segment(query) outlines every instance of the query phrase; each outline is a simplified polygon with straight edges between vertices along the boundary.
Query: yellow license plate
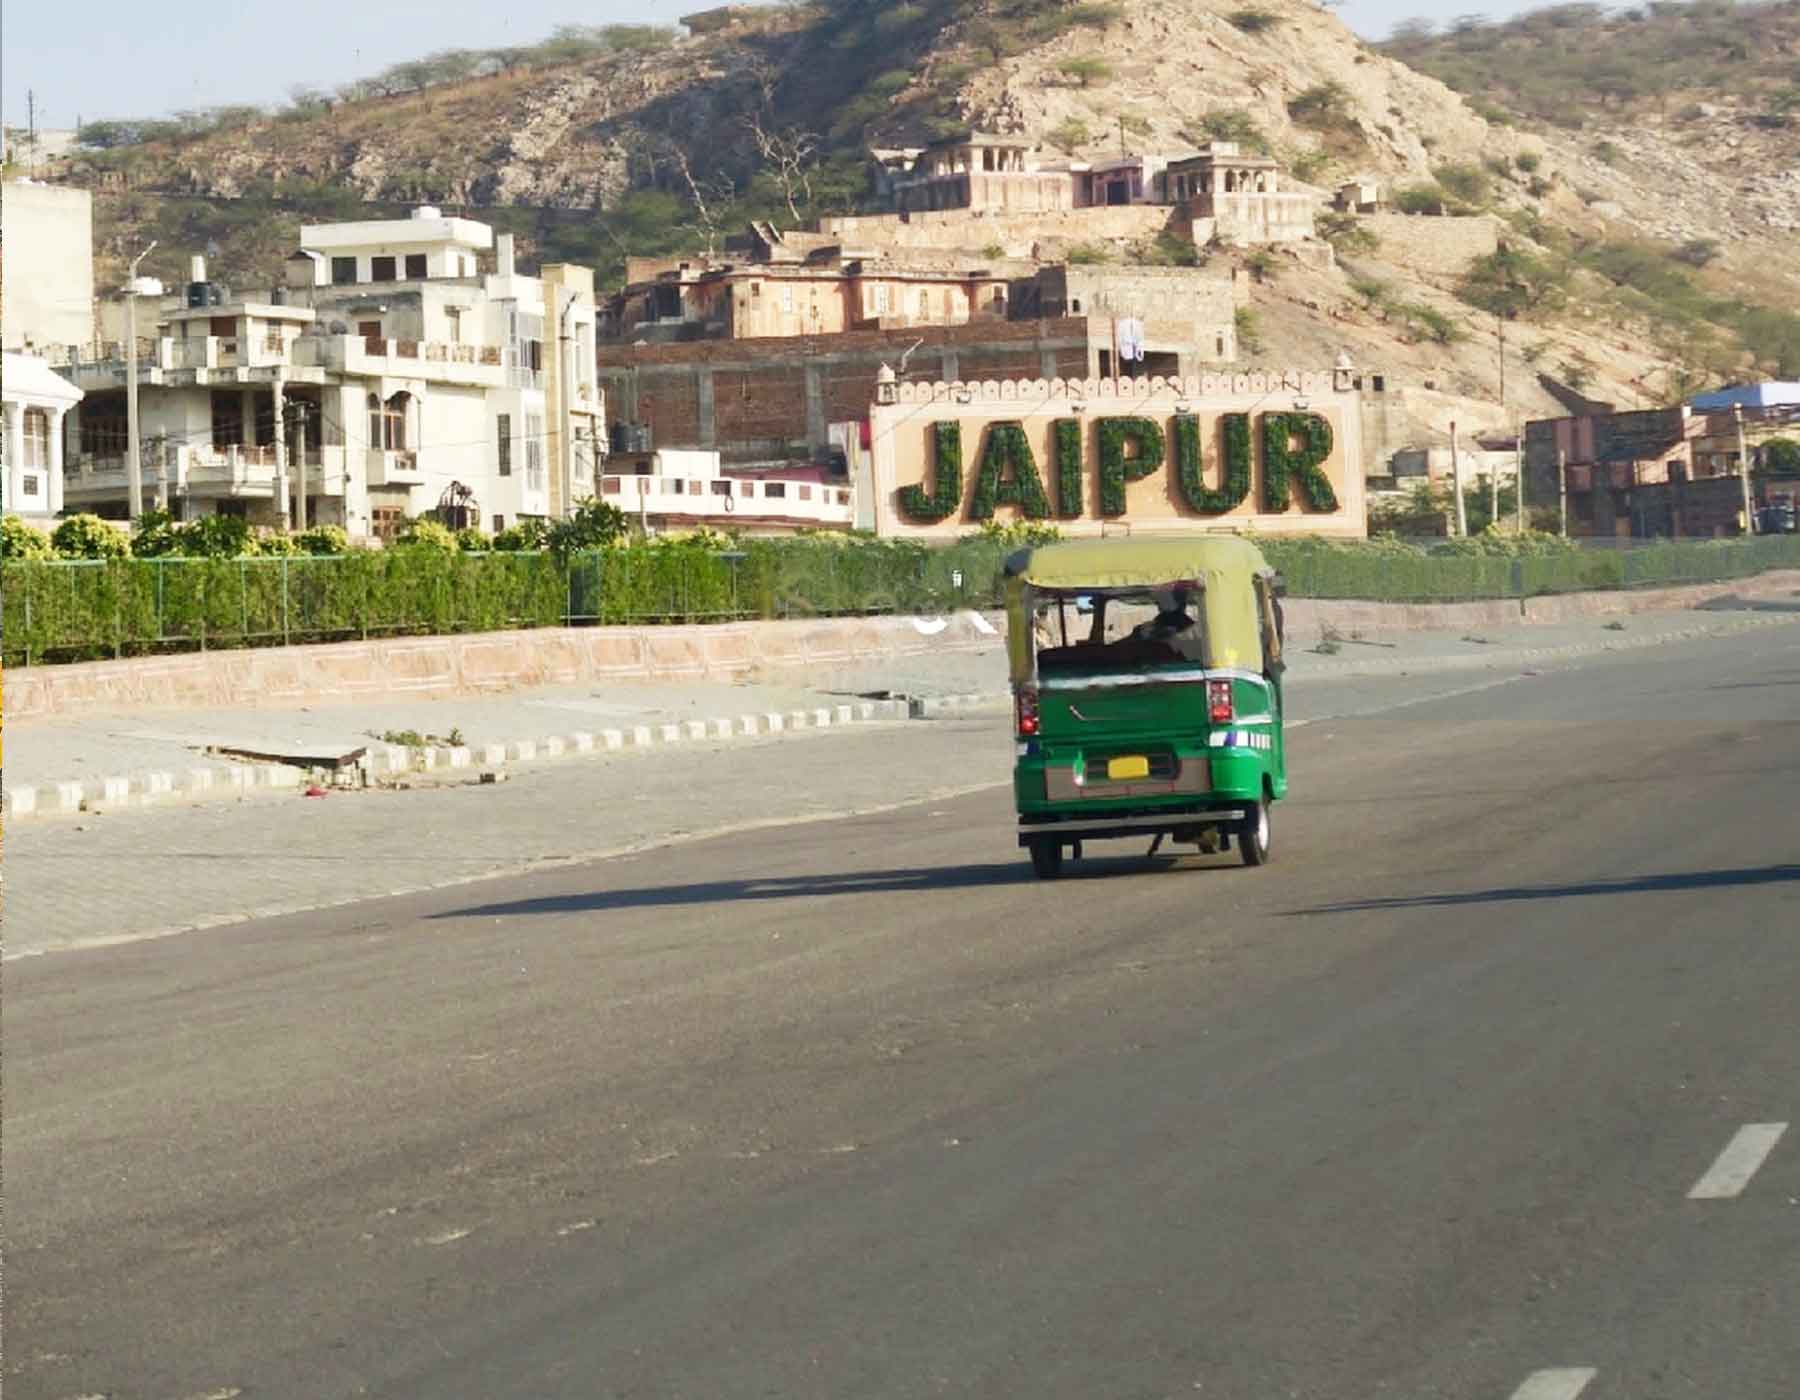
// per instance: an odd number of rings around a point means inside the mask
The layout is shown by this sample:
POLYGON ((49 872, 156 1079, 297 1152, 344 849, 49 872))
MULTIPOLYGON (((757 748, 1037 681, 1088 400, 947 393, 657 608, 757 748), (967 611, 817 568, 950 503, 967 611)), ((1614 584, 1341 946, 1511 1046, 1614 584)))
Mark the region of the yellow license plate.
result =
POLYGON ((1149 759, 1144 756, 1123 756, 1110 759, 1107 766, 1107 776, 1110 781, 1126 781, 1147 778, 1150 772, 1149 759))

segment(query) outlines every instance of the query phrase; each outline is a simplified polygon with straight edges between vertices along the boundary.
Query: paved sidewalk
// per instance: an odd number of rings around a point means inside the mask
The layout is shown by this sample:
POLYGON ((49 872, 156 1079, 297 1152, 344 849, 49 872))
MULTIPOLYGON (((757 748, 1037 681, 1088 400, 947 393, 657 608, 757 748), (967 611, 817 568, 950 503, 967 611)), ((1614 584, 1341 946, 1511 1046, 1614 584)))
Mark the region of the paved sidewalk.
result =
MULTIPOLYGON (((428 768, 439 773, 488 770, 600 750, 657 748, 899 718, 907 701, 915 718, 962 704, 1003 702, 1008 684, 1003 638, 980 650, 876 661, 784 681, 643 683, 554 687, 494 696, 273 710, 188 710, 10 724, 5 784, 7 817, 60 817, 100 809, 238 799, 259 792, 290 793, 310 780, 303 766, 241 760, 218 750, 289 754, 368 751, 366 767, 374 777, 428 768), (423 748, 407 748, 402 735, 417 735, 423 748)), ((1559 658, 1633 649, 1800 620, 1800 603, 1766 601, 1575 623, 1363 637, 1354 631, 1289 653, 1289 682, 1300 691, 1317 682, 1354 677, 1517 668, 1559 658)))

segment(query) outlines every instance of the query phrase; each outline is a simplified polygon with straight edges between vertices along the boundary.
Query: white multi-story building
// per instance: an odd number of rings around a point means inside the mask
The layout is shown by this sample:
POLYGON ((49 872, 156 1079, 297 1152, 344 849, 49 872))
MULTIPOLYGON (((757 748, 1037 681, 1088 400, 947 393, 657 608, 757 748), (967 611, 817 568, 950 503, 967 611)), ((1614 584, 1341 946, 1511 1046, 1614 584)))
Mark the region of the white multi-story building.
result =
POLYGON ((0 189, 4 207, 4 259, 0 263, 0 300, 4 305, 4 317, 0 319, 0 344, 7 350, 28 350, 42 355, 56 348, 85 343, 93 337, 94 293, 92 195, 85 189, 8 179, 0 189))
POLYGON ((35 356, 7 351, 0 359, 0 399, 4 412, 4 436, 0 440, 0 479, 4 484, 4 509, 9 513, 48 523, 62 510, 63 458, 63 421, 69 410, 82 399, 81 391, 52 371, 44 360, 35 356))
MULTIPOLYGON (((156 317, 156 336, 139 342, 139 417, 146 504, 164 503, 184 519, 207 513, 237 514, 258 525, 298 524, 304 494, 306 522, 343 524, 354 537, 388 536, 405 520, 441 508, 453 520, 497 530, 524 517, 555 518, 594 493, 605 448, 603 402, 594 366, 595 310, 591 270, 558 263, 531 278, 515 270, 511 237, 426 207, 409 219, 305 227, 282 286, 259 298, 235 296, 206 278, 203 262, 195 258, 189 285, 156 317)), ((123 346, 72 356, 63 371, 88 394, 67 428, 66 506, 120 517, 128 511, 126 370, 123 346)))

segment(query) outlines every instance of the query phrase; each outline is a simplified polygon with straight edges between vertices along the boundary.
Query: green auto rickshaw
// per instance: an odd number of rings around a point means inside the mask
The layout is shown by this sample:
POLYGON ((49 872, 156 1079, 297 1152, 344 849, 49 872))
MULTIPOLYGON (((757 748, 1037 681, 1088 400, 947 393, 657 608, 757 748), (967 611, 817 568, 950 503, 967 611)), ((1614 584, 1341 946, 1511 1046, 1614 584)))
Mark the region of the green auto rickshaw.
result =
POLYGON ((1255 546, 1239 537, 1067 541, 1021 551, 1006 560, 1010 668, 1015 705, 1015 790, 1019 838, 1040 878, 1058 877, 1066 850, 1078 858, 1086 841, 1152 837, 1151 855, 1166 838, 1214 853, 1236 844, 1245 864, 1259 867, 1271 857, 1271 804, 1286 795, 1281 683, 1283 630, 1279 579, 1255 546))

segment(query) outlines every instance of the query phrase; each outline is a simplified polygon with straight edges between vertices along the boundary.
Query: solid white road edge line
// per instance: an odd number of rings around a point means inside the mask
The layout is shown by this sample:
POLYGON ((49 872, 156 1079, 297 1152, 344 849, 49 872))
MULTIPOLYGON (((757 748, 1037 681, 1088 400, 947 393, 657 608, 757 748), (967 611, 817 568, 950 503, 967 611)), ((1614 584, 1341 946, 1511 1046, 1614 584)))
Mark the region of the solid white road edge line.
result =
POLYGON ((1735 1197, 1742 1192, 1789 1128, 1787 1122, 1752 1124, 1740 1128, 1706 1172, 1688 1192, 1688 1199, 1726 1199, 1735 1197))
POLYGON ((1573 1400, 1582 1393, 1598 1373, 1594 1368, 1558 1368, 1536 1371, 1512 1395, 1511 1400, 1573 1400))

